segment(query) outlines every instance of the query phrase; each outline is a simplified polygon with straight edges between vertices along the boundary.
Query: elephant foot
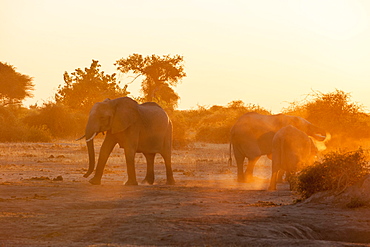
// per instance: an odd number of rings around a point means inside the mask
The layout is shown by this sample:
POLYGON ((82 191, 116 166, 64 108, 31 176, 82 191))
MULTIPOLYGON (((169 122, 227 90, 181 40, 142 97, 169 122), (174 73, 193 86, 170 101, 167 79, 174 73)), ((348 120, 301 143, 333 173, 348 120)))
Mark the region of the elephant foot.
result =
POLYGON ((238 175, 237 180, 237 182, 242 183, 246 183, 245 177, 242 175, 238 175))
POLYGON ((93 185, 100 185, 101 183, 101 179, 93 177, 93 178, 88 181, 93 185))
POLYGON ((268 188, 269 191, 276 191, 277 189, 276 188, 276 184, 275 186, 271 186, 271 184, 268 188))
POLYGON ((169 185, 175 185, 175 181, 172 177, 171 179, 167 179, 167 180, 166 184, 169 185))
POLYGON ((90 170, 86 172, 86 173, 82 176, 86 178, 90 176, 94 170, 90 170))
POLYGON ((256 181, 256 179, 252 176, 245 176, 245 182, 248 183, 252 183, 256 181))
POLYGON ((283 178, 283 176, 278 176, 276 182, 278 183, 282 183, 286 182, 286 179, 283 178))
POLYGON ((137 181, 132 181, 128 180, 125 184, 125 186, 137 186, 138 185, 137 181))
POLYGON ((145 184, 153 185, 154 181, 154 178, 149 179, 147 178, 146 178, 140 183, 145 184))

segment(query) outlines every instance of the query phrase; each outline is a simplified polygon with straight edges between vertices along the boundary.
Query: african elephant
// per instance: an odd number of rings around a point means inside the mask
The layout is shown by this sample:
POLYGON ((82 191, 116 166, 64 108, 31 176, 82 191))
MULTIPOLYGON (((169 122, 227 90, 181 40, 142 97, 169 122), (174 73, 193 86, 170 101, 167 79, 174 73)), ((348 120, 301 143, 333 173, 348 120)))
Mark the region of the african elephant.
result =
POLYGON ((98 162, 94 176, 89 182, 96 185, 100 184, 104 169, 109 156, 116 144, 118 143, 120 147, 124 149, 127 167, 128 179, 125 185, 137 185, 135 166, 134 161, 136 153, 143 153, 146 159, 147 165, 147 171, 146 176, 143 181, 153 185, 154 179, 154 160, 156 153, 160 153, 163 157, 166 169, 167 180, 167 184, 174 184, 175 182, 171 166, 172 128, 172 124, 167 114, 160 106, 153 102, 149 102, 140 104, 128 97, 124 97, 111 100, 107 99, 106 101, 96 103, 91 109, 85 131, 85 136, 88 150, 89 160, 89 168, 84 177, 88 177, 94 170, 95 166, 95 157, 93 140, 96 134, 106 131, 106 135, 100 150, 98 162))
POLYGON ((253 172, 255 164, 262 155, 266 155, 271 159, 272 149, 272 140, 276 132, 287 125, 292 125, 319 141, 325 140, 326 136, 326 132, 322 129, 312 124, 308 121, 300 117, 281 114, 273 115, 264 115, 254 112, 243 114, 239 119, 238 119, 232 128, 230 134, 230 162, 231 160, 231 148, 232 146, 237 165, 237 177, 239 182, 251 181, 253 178, 253 172), (244 161, 246 157, 249 161, 244 174, 244 161))
POLYGON ((289 124, 288 126, 281 128, 275 135, 272 141, 272 173, 270 183, 269 190, 276 190, 276 182, 278 173, 285 171, 287 174, 288 179, 292 173, 298 170, 301 170, 304 166, 311 165, 314 161, 315 157, 318 152, 318 150, 311 138, 307 136, 304 132, 289 124))

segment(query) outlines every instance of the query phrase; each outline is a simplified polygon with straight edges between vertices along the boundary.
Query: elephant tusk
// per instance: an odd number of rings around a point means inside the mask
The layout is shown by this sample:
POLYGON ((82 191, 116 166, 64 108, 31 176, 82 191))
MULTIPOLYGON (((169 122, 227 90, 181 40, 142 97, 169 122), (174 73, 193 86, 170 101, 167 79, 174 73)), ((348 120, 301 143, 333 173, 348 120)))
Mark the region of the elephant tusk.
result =
POLYGON ((86 140, 86 142, 89 142, 94 139, 94 137, 98 134, 95 132, 92 137, 86 140))
POLYGON ((324 140, 328 137, 326 136, 325 136, 318 134, 316 134, 312 137, 314 138, 318 141, 326 141, 324 140))
POLYGON ((78 141, 84 138, 86 136, 84 135, 79 138, 74 141, 78 141))

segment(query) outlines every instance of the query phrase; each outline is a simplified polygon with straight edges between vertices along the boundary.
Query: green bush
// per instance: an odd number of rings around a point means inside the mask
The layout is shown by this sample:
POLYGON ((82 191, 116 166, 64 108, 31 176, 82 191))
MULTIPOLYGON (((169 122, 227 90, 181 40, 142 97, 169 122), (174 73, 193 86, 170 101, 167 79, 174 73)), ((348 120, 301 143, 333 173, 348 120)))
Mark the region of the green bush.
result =
POLYGON ((349 186, 354 184, 360 180, 364 176, 370 172, 370 168, 368 162, 367 152, 360 148, 359 150, 344 152, 336 151, 327 153, 323 158, 321 162, 315 162, 313 166, 309 166, 302 170, 300 174, 298 175, 297 190, 303 198, 307 198, 316 193, 322 191, 334 190, 340 192, 349 186))

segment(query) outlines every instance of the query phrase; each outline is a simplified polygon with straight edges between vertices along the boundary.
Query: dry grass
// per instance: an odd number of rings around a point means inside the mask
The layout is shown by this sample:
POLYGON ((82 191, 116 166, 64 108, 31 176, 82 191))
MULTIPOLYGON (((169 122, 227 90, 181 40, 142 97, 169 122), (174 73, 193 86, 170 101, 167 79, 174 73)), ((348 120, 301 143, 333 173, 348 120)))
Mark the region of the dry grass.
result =
MULTIPOLYGON (((52 179, 58 176, 62 176, 64 180, 69 181, 83 182, 87 180, 82 176, 87 169, 88 163, 88 158, 86 148, 84 142, 61 142, 52 143, 0 143, 0 174, 1 172, 0 182, 15 182, 36 177, 43 177, 52 179)), ((172 163, 175 178, 178 182, 191 181, 193 185, 202 185, 209 184, 213 186, 218 183, 235 185, 236 169, 235 162, 233 166, 229 167, 227 162, 229 157, 228 144, 217 144, 197 143, 191 148, 180 150, 173 150, 172 163), (202 180, 198 184, 197 180, 202 180)), ((124 182, 127 178, 124 154, 124 150, 116 146, 111 154, 106 166, 103 180, 124 182)), ((163 158, 157 154, 155 162, 156 183, 165 183, 165 168, 163 158)), ((262 159, 257 167, 255 174, 262 180, 269 179, 270 173, 270 161, 262 159)), ((145 157, 141 154, 136 154, 136 166, 138 181, 141 181, 145 177, 146 167, 145 157)), ((97 138, 95 147, 97 157, 102 140, 97 138)))
MULTIPOLYGON (((301 244, 311 246, 328 244, 340 246, 340 241, 361 243, 369 241, 369 222, 363 220, 370 214, 367 208, 358 208, 354 211, 335 209, 320 205, 290 205, 298 197, 288 190, 288 184, 279 184, 278 191, 267 191, 271 167, 270 161, 263 159, 257 164, 255 172, 257 182, 242 184, 236 182, 236 166, 228 167, 228 144, 206 144, 198 143, 187 150, 173 150, 173 167, 176 186, 165 186, 165 168, 161 156, 156 157, 155 172, 156 176, 155 185, 123 186, 127 178, 123 150, 116 147, 110 157, 103 178, 101 186, 93 186, 88 183, 88 179, 82 177, 87 168, 88 159, 85 144, 81 142, 60 141, 53 143, 0 143, 0 246, 197 246, 274 246, 278 245, 293 246, 301 244), (62 176, 63 180, 55 179, 62 176)), ((146 169, 145 158, 138 154, 136 158, 136 168, 138 181, 144 178, 146 169)), ((102 140, 96 140, 96 151, 98 151, 102 140)))

